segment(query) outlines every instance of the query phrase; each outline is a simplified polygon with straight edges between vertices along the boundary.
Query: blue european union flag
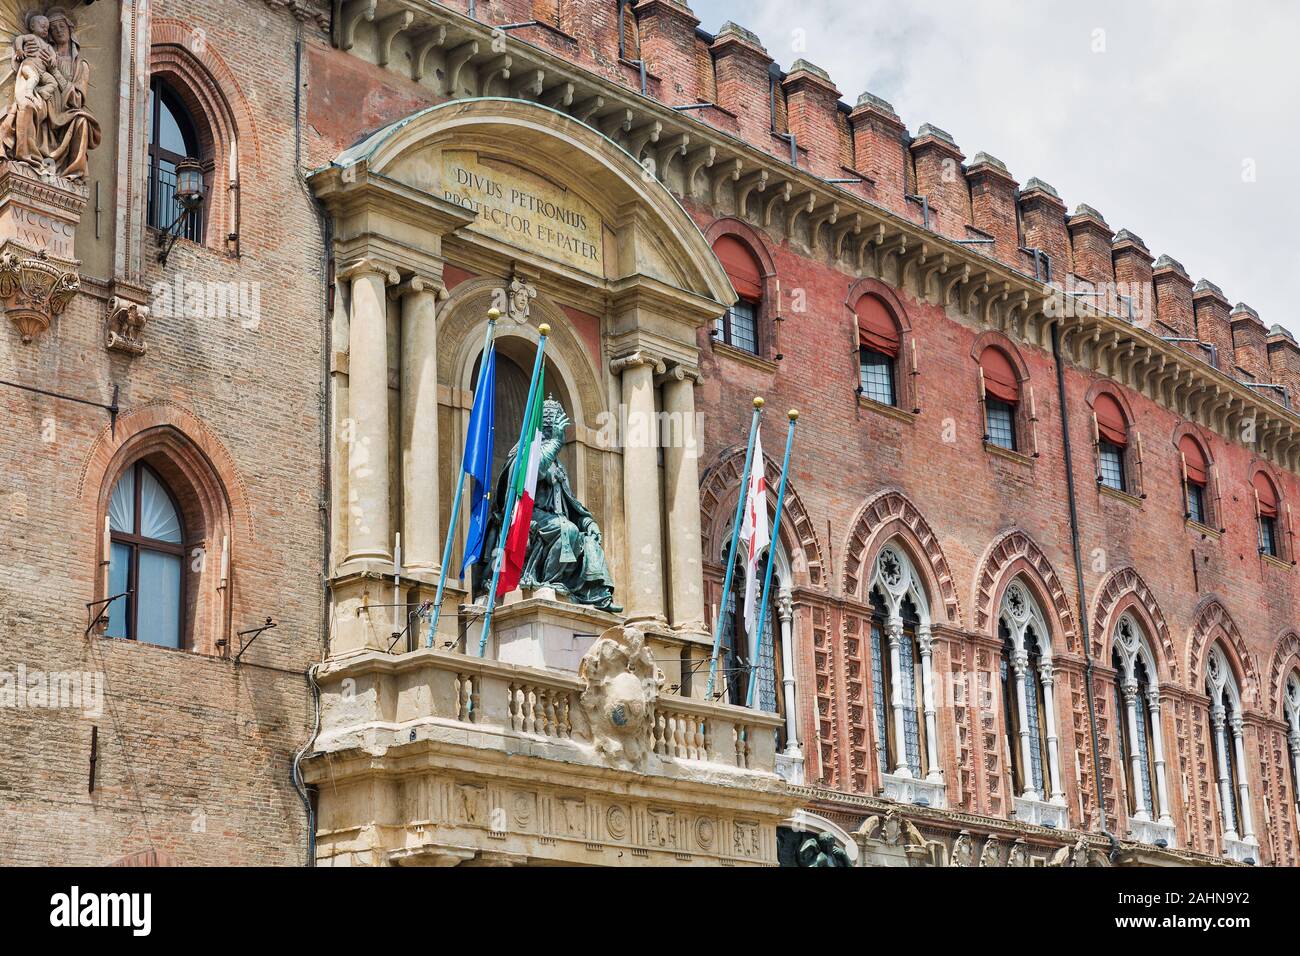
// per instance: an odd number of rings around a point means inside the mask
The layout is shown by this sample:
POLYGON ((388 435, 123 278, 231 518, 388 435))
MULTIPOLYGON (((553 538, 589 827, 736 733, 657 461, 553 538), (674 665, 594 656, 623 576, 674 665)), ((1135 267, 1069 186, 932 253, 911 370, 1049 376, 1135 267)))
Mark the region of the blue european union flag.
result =
POLYGON ((464 559, 459 575, 463 579, 467 568, 481 560, 490 512, 491 471, 494 452, 494 405, 496 352, 494 346, 489 352, 480 375, 471 415, 463 465, 466 476, 472 479, 471 521, 464 559))

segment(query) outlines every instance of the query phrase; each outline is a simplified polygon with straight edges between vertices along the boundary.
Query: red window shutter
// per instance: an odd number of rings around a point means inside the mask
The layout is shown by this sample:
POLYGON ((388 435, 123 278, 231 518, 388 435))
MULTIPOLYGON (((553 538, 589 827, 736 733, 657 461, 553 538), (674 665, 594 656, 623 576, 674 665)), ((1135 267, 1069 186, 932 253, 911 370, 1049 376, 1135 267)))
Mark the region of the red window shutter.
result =
POLYGON ((900 346, 900 338, 897 324, 892 314, 884 303, 874 295, 864 295, 859 299, 855 308, 861 344, 871 350, 892 357, 897 357, 900 346))
POLYGON ((1005 402, 1015 404, 1019 399, 1019 380, 1009 359, 999 348, 989 347, 980 356, 980 366, 983 371, 985 388, 988 395, 1005 402))
POLYGON ((747 245, 730 235, 724 235, 715 242, 713 249, 738 294, 741 298, 756 302, 762 299, 763 290, 761 269, 757 259, 747 245))
POLYGON ((1098 395, 1094 403, 1094 411, 1096 415, 1100 437, 1120 447, 1126 446, 1128 438, 1128 426, 1122 410, 1114 397, 1108 394, 1103 393, 1098 395))
POLYGON ((1187 480, 1200 485, 1208 484, 1208 463, 1199 443, 1191 435, 1184 435, 1179 441, 1179 448, 1185 462, 1187 480))
POLYGON ((1258 498, 1260 516, 1276 518, 1278 511, 1278 500, 1274 486, 1266 474, 1261 471, 1255 474, 1253 481, 1254 490, 1258 498))

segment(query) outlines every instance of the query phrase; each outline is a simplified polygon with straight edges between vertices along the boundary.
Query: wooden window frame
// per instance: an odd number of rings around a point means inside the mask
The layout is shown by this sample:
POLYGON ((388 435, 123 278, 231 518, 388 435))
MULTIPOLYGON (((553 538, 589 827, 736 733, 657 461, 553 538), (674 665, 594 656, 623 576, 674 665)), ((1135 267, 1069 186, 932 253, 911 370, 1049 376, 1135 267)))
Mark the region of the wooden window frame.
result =
POLYGON ((136 460, 116 478, 115 487, 130 471, 133 475, 133 533, 125 533, 110 529, 109 542, 125 544, 132 548, 128 570, 127 587, 130 592, 124 599, 127 603, 126 622, 126 634, 119 639, 139 641, 139 610, 138 589, 140 552, 142 548, 179 557, 182 565, 178 588, 178 648, 185 649, 189 644, 185 634, 186 582, 184 567, 186 535, 183 512, 172 490, 155 469, 143 460, 136 460), (140 533, 143 475, 145 471, 149 472, 167 496, 176 515, 181 539, 179 544, 144 537, 140 533))

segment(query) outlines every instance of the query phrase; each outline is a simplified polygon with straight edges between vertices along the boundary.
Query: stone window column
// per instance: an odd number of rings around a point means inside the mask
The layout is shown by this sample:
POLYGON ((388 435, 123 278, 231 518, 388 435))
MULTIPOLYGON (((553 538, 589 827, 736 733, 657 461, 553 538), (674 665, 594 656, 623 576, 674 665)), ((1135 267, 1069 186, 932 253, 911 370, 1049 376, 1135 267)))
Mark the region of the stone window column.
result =
POLYGON ((1247 842, 1254 842, 1256 838, 1254 833, 1245 755, 1243 733, 1243 720, 1238 712, 1231 717, 1230 724, 1237 771, 1242 837, 1247 842))
POLYGON ((1225 733, 1225 710, 1221 704, 1213 707, 1211 711, 1211 719, 1216 748, 1217 782, 1219 787, 1221 810, 1221 821, 1225 839, 1235 841, 1239 839, 1231 814, 1232 798, 1230 779, 1228 770, 1227 741, 1225 733))
POLYGON ((700 436, 696 434, 696 414, 694 392, 698 374, 679 365, 669 373, 663 384, 663 403, 667 418, 663 437, 670 567, 669 582, 672 623, 678 630, 707 635, 704 599, 698 464, 700 436))
POLYGON ((1160 714, 1161 700, 1158 690, 1152 687, 1147 695, 1152 725, 1151 742, 1156 779, 1156 796, 1159 806, 1152 810, 1158 813, 1160 824, 1174 826, 1168 793, 1166 768, 1163 749, 1163 727, 1160 714))
POLYGON ((612 361, 610 370, 621 377, 622 400, 627 412, 627 427, 622 437, 624 514, 627 540, 628 572, 626 613, 629 620, 665 619, 663 582, 661 506, 654 374, 665 371, 664 364, 641 351, 612 361))
POLYGON ((1296 791, 1293 795, 1297 810, 1297 821, 1300 821, 1300 730, 1293 729, 1288 736, 1288 740, 1293 768, 1293 780, 1297 781, 1296 791))
POLYGON ((896 746, 894 775, 901 777, 912 777, 912 772, 907 760, 906 730, 902 691, 901 658, 901 640, 903 632, 903 624, 901 619, 893 618, 888 621, 886 626, 891 666, 891 708, 896 746))
POLYGON ((442 285, 437 280, 416 276, 399 286, 397 292, 401 299, 401 394, 402 546, 404 567, 436 576, 439 572, 439 530, 437 360, 436 307, 442 285))
POLYGON ((918 648, 921 660, 922 700, 924 714, 928 770, 926 776, 927 781, 935 783, 943 783, 943 775, 939 765, 938 748, 937 720, 932 669, 933 634, 930 624, 921 624, 918 629, 918 648))
POLYGON ((1023 799, 1040 800, 1040 795, 1034 786, 1032 771, 1032 745, 1028 720, 1026 674, 1028 666, 1028 655, 1023 651, 1018 650, 1013 655, 1012 666, 1015 677, 1016 700, 1019 718, 1019 732, 1021 752, 1021 762, 1024 778, 1024 789, 1021 795, 1023 799))
POLYGON ((389 409, 386 286, 398 284, 398 274, 392 267, 368 257, 350 265, 344 274, 351 284, 348 370, 350 437, 348 460, 348 501, 346 507, 348 527, 347 562, 378 560, 392 563, 389 488, 389 409))
POLYGON ((780 623, 784 697, 787 741, 785 751, 785 756, 802 759, 798 733, 797 688, 794 670, 794 660, 792 632, 793 609, 790 593, 783 592, 779 597, 778 614, 780 623))
POLYGON ((1150 820, 1150 815, 1146 806, 1142 783, 1142 757, 1139 746, 1138 719, 1136 706, 1138 691, 1138 681, 1131 677, 1125 677, 1121 682, 1121 692, 1124 704, 1129 741, 1130 785, 1134 798, 1135 807, 1133 815, 1134 820, 1150 820))
POLYGON ((1048 753, 1047 782, 1050 789, 1050 801, 1064 807, 1065 798, 1060 779, 1059 745, 1054 694, 1054 669, 1051 661, 1045 661, 1040 664, 1039 673, 1043 690, 1044 712, 1044 721, 1046 725, 1046 740, 1048 753))

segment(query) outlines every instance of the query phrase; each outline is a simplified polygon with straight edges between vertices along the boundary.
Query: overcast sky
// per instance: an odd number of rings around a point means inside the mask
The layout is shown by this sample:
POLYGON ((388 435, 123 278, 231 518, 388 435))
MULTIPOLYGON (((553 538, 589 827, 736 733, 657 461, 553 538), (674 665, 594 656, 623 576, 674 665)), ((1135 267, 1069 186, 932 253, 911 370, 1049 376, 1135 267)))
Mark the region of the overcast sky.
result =
POLYGON ((1080 201, 1099 209, 1113 230, 1127 228, 1142 237, 1155 256, 1166 253, 1183 263, 1194 279, 1207 278, 1219 285, 1233 304, 1242 301, 1258 310, 1266 325, 1278 323, 1300 336, 1300 310, 1291 289, 1300 288, 1300 4, 1290 0, 1091 0, 1081 3, 1018 0, 690 0, 703 28, 714 33, 729 19, 758 33, 769 53, 786 69, 800 56, 828 70, 847 103, 866 90, 889 100, 913 134, 925 121, 951 132, 970 162, 980 150, 1000 158, 1022 185, 1033 175, 1055 186, 1071 212, 1080 201))

